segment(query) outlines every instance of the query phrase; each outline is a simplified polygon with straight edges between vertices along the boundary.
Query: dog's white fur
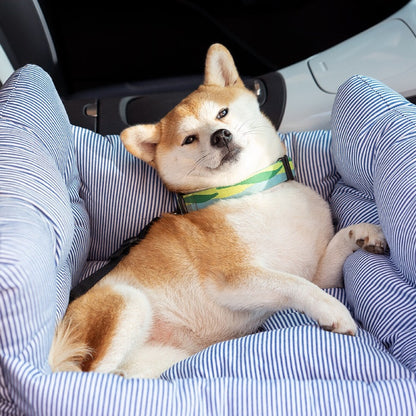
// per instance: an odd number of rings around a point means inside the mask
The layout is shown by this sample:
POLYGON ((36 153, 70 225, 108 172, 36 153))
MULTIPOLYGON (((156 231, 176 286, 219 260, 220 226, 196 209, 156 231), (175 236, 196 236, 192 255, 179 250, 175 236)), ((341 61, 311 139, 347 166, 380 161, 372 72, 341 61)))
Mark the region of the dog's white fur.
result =
MULTIPOLYGON (((77 370, 117 373, 127 377, 156 377, 166 368, 213 343, 252 333, 273 312, 286 308, 294 308, 309 315, 325 329, 344 334, 356 334, 356 325, 345 306, 319 288, 342 285, 342 266, 346 257, 360 247, 377 252, 383 251, 385 241, 380 228, 369 224, 358 224, 339 231, 334 237, 329 205, 314 191, 294 181, 288 181, 274 188, 251 196, 221 201, 205 209, 181 216, 166 214, 152 226, 147 236, 118 266, 82 297, 71 303, 64 318, 58 327, 50 354, 50 365, 54 371, 77 370)), ((122 131, 121 138, 129 152, 155 167, 166 185, 173 191, 186 192, 236 183, 274 162, 286 152, 271 123, 260 111, 255 95, 244 87, 230 54, 222 45, 211 45, 207 55, 204 84, 180 103, 157 124, 135 126, 122 131), (227 145, 213 145, 212 133, 225 128, 233 135, 227 145)))

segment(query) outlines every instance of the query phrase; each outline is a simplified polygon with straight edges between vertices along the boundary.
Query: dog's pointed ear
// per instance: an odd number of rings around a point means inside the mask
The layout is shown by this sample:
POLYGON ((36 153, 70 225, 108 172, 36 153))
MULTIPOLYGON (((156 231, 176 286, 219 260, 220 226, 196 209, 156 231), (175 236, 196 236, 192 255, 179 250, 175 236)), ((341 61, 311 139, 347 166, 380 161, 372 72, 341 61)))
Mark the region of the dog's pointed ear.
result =
POLYGON ((208 50, 205 65, 205 72, 204 85, 212 85, 224 87, 229 86, 238 86, 243 87, 244 85, 240 78, 233 59, 227 48, 220 44, 212 44, 208 50))
POLYGON ((154 167, 155 165, 155 161, 156 147, 160 139, 157 124, 143 124, 141 125, 137 125, 127 128, 121 132, 120 137, 124 145, 129 152, 136 157, 146 162, 154 167))

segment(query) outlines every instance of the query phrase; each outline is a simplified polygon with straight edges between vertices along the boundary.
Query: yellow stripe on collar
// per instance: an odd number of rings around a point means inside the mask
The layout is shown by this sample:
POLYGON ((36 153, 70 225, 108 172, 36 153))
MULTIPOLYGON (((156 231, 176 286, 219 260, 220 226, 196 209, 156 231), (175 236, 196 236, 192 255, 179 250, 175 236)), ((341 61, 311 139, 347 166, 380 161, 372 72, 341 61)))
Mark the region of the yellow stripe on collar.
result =
POLYGON ((187 194, 182 194, 178 195, 181 214, 184 213, 204 208, 222 199, 237 198, 266 190, 288 180, 294 179, 295 175, 294 165, 291 159, 285 155, 273 164, 259 171, 242 181, 236 184, 228 186, 211 188, 187 194))

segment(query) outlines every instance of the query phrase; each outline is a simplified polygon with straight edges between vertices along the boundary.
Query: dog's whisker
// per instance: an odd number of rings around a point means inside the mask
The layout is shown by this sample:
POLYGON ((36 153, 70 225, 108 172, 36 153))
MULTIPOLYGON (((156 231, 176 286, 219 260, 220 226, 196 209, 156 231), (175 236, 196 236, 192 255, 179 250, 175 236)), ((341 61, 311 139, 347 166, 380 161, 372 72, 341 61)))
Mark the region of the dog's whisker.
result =
POLYGON ((248 119, 250 120, 246 120, 239 124, 236 128, 236 132, 239 134, 245 135, 250 134, 258 134, 263 133, 268 130, 270 129, 270 127, 266 125, 258 123, 258 121, 256 120, 248 119))
POLYGON ((210 154, 209 152, 199 158, 194 164, 192 168, 184 175, 187 176, 188 176, 194 172, 201 164, 210 154))

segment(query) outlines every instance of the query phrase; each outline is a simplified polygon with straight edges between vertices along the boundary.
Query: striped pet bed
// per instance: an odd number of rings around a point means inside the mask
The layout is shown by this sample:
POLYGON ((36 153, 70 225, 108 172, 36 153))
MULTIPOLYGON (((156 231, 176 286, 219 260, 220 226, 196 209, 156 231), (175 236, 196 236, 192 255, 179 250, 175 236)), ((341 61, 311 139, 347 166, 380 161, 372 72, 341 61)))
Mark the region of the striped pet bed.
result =
POLYGON ((390 247, 388 255, 376 256, 358 251, 347 260, 344 269, 346 288, 329 290, 331 294, 350 306, 361 327, 356 338, 323 331, 309 318, 291 309, 273 315, 256 334, 214 345, 168 369, 159 379, 127 379, 114 375, 91 373, 50 373, 47 358, 56 322, 65 313, 71 287, 100 267, 123 240, 137 234, 155 215, 176 209, 176 197, 166 190, 153 170, 127 153, 117 135, 103 136, 70 124, 49 76, 37 66, 27 66, 14 73, 0 91, 0 415, 267 415, 415 414, 416 402, 416 107, 377 81, 363 77, 354 77, 344 84, 338 94, 334 109, 332 130, 296 133, 281 135, 297 168, 297 178, 330 199, 338 226, 364 220, 382 224, 390 247))

